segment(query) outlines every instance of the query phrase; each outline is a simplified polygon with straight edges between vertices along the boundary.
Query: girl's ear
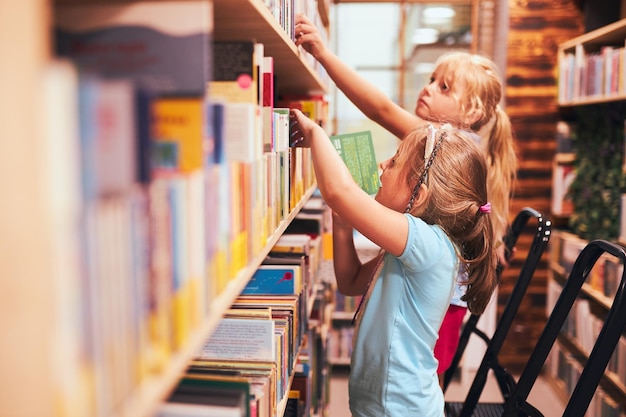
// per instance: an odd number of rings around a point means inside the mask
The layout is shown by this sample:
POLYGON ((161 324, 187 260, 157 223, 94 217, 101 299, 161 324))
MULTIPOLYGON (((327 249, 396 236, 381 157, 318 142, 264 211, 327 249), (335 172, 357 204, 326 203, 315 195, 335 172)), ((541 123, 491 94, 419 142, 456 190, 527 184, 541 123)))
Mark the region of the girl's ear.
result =
POLYGON ((429 190, 427 186, 425 184, 421 184, 418 191, 414 202, 414 206, 419 206, 423 205, 426 201, 428 197, 429 190))
POLYGON ((477 108, 473 108, 466 114, 463 121, 466 126, 471 126, 479 120, 482 116, 481 112, 477 108))

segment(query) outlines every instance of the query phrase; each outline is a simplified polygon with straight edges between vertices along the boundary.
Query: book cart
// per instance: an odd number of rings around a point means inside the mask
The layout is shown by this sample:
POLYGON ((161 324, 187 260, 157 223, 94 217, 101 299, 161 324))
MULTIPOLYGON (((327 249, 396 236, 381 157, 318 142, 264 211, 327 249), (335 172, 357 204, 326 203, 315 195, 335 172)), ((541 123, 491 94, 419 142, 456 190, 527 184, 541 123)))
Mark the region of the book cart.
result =
MULTIPOLYGON (((117 373, 112 385, 119 387, 118 398, 103 398, 115 394, 90 389, 102 376, 85 352, 85 342, 86 310, 92 311, 104 300, 81 293, 85 261, 81 257, 83 246, 78 234, 82 210, 80 151, 77 147, 76 130, 81 116, 77 109, 76 70, 68 61, 57 56, 54 45, 54 16, 57 8, 75 3, 125 7, 152 3, 167 4, 174 9, 194 2, 207 12, 202 18, 207 39, 206 50, 190 51, 209 62, 213 39, 228 40, 251 39, 264 46, 264 55, 273 57, 277 92, 302 95, 326 93, 327 84, 305 53, 293 44, 288 24, 274 12, 305 3, 286 0, 274 2, 277 9, 271 11, 266 2, 254 0, 223 0, 135 2, 106 1, 37 0, 17 4, 0 12, 0 53, 12 61, 12 65, 3 65, 0 80, 4 93, 0 99, 1 121, 5 130, 3 138, 7 151, 1 158, 0 190, 4 196, 0 223, 3 233, 1 271, 3 279, 2 356, 0 415, 21 416, 126 416, 130 417, 153 416, 174 388, 261 263, 314 193, 315 183, 312 177, 303 183, 286 214, 278 218, 233 273, 227 273, 220 288, 211 292, 213 278, 207 273, 197 278, 205 299, 195 318, 184 324, 185 330, 170 351, 160 356, 160 365, 137 370, 145 358, 140 348, 132 359, 126 357, 113 365, 142 375, 132 382, 117 373)), ((98 313, 123 350, 137 342, 133 336, 124 337, 115 331, 133 331, 126 320, 142 307, 126 290, 128 283, 118 277, 119 269, 106 269, 111 300, 124 306, 121 313, 116 310, 117 304, 105 307, 98 313), (107 320, 108 314, 122 321, 107 320)), ((328 1, 310 2, 322 15, 319 20, 328 23, 328 1)), ((133 247, 135 235, 131 233, 120 248, 109 252, 114 257, 133 247)), ((202 228, 189 224, 185 230, 200 240, 204 239, 202 228)), ((287 403, 286 397, 276 404, 275 414, 282 417, 287 403)), ((111 230, 107 237, 116 242, 118 229, 111 230)))

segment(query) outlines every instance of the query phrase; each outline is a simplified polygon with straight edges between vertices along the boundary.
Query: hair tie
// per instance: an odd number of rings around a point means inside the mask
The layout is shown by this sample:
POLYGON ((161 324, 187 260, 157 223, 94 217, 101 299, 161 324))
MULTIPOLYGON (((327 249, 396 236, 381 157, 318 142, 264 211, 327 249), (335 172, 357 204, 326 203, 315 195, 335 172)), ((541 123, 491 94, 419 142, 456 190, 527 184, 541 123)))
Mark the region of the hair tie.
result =
POLYGON ((491 204, 492 203, 488 202, 478 208, 481 213, 485 213, 487 214, 491 213, 491 204))

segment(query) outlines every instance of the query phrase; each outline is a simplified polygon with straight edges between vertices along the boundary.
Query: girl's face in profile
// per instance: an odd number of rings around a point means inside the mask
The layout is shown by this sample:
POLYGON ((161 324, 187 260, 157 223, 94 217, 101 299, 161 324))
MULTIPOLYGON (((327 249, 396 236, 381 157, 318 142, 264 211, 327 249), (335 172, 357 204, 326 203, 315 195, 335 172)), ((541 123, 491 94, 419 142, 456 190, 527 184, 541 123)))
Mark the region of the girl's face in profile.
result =
POLYGON ((410 198, 412 190, 407 184, 405 169, 397 164, 398 151, 394 156, 380 163, 380 168, 382 169, 382 173, 380 177, 381 185, 375 197, 376 201, 390 208, 399 212, 404 212, 410 198))
POLYGON ((439 67, 433 73, 429 82, 422 90, 419 95, 415 110, 415 114, 419 117, 426 120, 443 123, 449 123, 458 127, 466 127, 463 122, 465 118, 463 112, 460 99, 465 93, 465 85, 463 80, 459 79, 453 79, 449 73, 443 73, 439 67))

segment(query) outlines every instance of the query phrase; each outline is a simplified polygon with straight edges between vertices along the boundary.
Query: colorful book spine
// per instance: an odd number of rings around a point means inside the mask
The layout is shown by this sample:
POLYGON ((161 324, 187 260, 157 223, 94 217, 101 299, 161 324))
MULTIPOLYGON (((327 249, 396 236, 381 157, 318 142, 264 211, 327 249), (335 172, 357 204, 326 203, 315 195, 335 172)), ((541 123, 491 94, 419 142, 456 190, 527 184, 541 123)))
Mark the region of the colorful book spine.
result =
POLYGON ((303 286, 302 279, 302 271, 300 266, 294 265, 260 265, 255 272, 241 293, 242 295, 251 294, 272 294, 276 295, 293 294, 300 294, 303 286))

